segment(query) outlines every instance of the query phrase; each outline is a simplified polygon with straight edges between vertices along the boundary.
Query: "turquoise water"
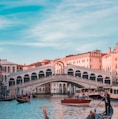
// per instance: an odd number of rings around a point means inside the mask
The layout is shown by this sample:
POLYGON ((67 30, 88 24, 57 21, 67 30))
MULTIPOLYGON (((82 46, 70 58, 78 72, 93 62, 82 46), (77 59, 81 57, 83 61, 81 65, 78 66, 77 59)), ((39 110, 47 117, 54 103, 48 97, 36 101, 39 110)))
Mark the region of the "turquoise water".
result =
MULTIPOLYGON (((42 98, 38 99, 32 99, 29 103, 25 103, 21 104, 19 103, 15 100, 8 102, 6 102, 0 101, 0 119, 44 119, 44 116, 42 111, 42 107, 44 104, 47 108, 47 112, 50 119, 83 119, 88 115, 90 110, 94 110, 97 106, 97 111, 100 112, 104 111, 104 102, 99 103, 99 101, 92 101, 90 105, 90 107, 86 107, 70 106, 66 106, 61 104, 60 101, 62 99, 56 98, 42 98), (98 103, 99 105, 98 107, 98 103)), ((112 103, 114 110, 114 112, 113 119, 118 119, 118 115, 117 117, 118 111, 118 102, 114 102, 112 103)))

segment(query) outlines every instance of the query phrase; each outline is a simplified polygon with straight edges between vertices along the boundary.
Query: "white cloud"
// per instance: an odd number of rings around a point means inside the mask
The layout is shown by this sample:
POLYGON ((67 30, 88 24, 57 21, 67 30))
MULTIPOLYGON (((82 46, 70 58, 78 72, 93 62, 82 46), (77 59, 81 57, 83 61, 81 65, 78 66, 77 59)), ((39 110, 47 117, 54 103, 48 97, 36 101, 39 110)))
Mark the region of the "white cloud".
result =
POLYGON ((11 21, 5 18, 0 16, 0 29, 2 29, 10 26, 12 23, 11 21))
MULTIPOLYGON (((47 13, 48 14, 46 19, 45 19, 41 22, 36 24, 36 26, 32 26, 30 30, 27 31, 28 36, 29 38, 33 38, 40 41, 51 41, 60 43, 61 40, 67 39, 72 41, 72 39, 96 38, 104 36, 106 36, 111 32, 112 32, 111 30, 103 32, 102 30, 99 30, 99 33, 97 29, 92 30, 92 31, 87 29, 88 26, 93 28, 97 26, 95 25, 99 26, 100 22, 108 17, 113 13, 115 13, 118 11, 118 7, 114 6, 110 8, 104 8, 101 10, 97 10, 87 11, 87 7, 92 5, 92 6, 96 5, 110 3, 108 2, 97 3, 95 2, 90 2, 90 5, 87 1, 87 3, 80 3, 75 0, 75 2, 68 2, 67 1, 65 2, 63 2, 57 6, 55 10, 51 12, 47 13), (82 11, 81 13, 81 9, 86 9, 82 11), (82 13, 84 12, 84 14, 82 13)), ((105 30, 107 30, 106 28, 105 30)))
MULTIPOLYGON (((111 23, 114 18, 113 16, 111 19, 112 14, 116 14, 118 10, 118 9, 117 5, 112 5, 110 8, 109 4, 110 5, 113 3, 110 1, 105 1, 101 0, 98 2, 94 1, 89 1, 81 2, 77 0, 65 0, 55 6, 54 8, 56 9, 50 9, 51 5, 45 12, 43 12, 44 17, 43 19, 39 21, 40 20, 35 21, 35 23, 31 24, 29 22, 29 25, 28 30, 24 30, 23 29, 21 38, 23 39, 27 39, 31 40, 27 42, 20 41, 12 43, 10 42, 5 44, 14 45, 21 45, 37 47, 50 47, 57 48, 61 46, 65 49, 71 47, 76 48, 77 39, 78 40, 82 40, 100 38, 106 36, 115 30, 117 30, 116 28, 112 28, 108 29, 103 26, 101 26, 101 29, 97 28, 97 27, 104 24, 100 24, 105 20, 112 19, 111 23), (95 9, 92 7, 96 7, 99 9, 95 9), (64 41, 64 45, 63 47, 63 43, 64 41), (103 31, 104 28, 104 33, 103 31)), ((46 5, 48 4, 47 0, 43 1, 43 0, 33 2, 33 0, 28 0, 24 1, 20 2, 22 3, 16 2, 12 5, 14 6, 27 5, 31 5, 35 4, 40 5, 38 4, 46 5)), ((18 22, 21 24, 25 24, 25 17, 24 19, 16 21, 17 22, 13 21, 16 25, 18 22), (20 23, 21 21, 24 23, 20 23)), ((89 46, 91 47, 91 45, 87 46, 89 49, 89 46)), ((11 8, 12 4, 10 4, 11 8)), ((39 19, 38 16, 37 19, 39 19)))
POLYGON ((4 48, 0 47, 0 52, 4 51, 4 48))
POLYGON ((83 52, 89 52, 89 51, 93 51, 93 50, 100 50, 101 52, 104 52, 107 50, 106 48, 110 47, 110 46, 108 46, 108 40, 103 40, 103 41, 98 40, 98 41, 88 42, 88 43, 84 44, 76 48, 77 52, 79 52, 79 53, 83 53, 83 52), (104 45, 105 45, 105 46, 104 45), (103 46, 104 46, 104 47, 103 46))

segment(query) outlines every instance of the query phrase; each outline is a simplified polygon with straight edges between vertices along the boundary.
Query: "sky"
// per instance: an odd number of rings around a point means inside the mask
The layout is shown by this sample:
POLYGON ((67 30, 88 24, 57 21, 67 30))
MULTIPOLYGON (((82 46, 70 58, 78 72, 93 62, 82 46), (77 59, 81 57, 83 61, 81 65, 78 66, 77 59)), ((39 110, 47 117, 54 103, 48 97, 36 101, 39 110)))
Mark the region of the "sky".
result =
POLYGON ((98 49, 102 52, 108 52, 108 48, 111 47, 113 50, 118 42, 118 0, 0 0, 0 59, 6 59, 9 61, 19 64, 30 64, 35 62, 39 62, 45 59, 55 60, 55 59, 64 57, 71 54, 79 54, 98 49))

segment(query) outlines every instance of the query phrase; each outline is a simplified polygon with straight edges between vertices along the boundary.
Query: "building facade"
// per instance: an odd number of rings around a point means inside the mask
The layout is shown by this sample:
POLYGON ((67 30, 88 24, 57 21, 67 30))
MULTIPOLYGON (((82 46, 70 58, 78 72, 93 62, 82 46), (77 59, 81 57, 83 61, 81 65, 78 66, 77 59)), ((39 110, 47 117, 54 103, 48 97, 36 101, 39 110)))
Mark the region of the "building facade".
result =
POLYGON ((114 83, 118 83, 118 45, 117 43, 115 47, 112 51, 111 48, 109 48, 108 53, 102 57, 102 70, 104 70, 106 72, 112 73, 111 74, 113 78, 114 82, 114 83))
POLYGON ((22 65, 19 65, 15 63, 7 61, 6 59, 0 59, 0 68, 1 66, 0 71, 0 76, 1 74, 0 79, 0 83, 1 81, 0 88, 0 97, 1 95, 5 95, 6 92, 7 94, 7 88, 9 84, 8 83, 8 76, 12 73, 19 72, 17 71, 22 71, 22 65))

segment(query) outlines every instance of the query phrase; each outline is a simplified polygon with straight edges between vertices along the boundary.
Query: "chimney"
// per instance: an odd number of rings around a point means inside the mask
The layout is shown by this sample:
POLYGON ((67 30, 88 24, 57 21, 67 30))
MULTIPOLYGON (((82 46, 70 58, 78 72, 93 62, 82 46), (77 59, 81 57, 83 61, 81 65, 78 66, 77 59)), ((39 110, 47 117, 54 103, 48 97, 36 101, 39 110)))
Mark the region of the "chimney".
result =
POLYGON ((111 47, 108 48, 108 53, 111 53, 111 47))
POLYGON ((117 42, 115 49, 118 50, 118 44, 117 42))

